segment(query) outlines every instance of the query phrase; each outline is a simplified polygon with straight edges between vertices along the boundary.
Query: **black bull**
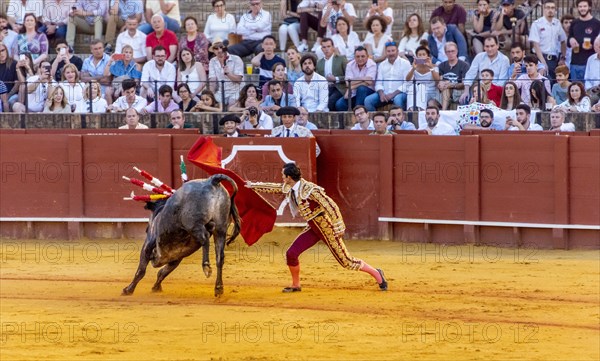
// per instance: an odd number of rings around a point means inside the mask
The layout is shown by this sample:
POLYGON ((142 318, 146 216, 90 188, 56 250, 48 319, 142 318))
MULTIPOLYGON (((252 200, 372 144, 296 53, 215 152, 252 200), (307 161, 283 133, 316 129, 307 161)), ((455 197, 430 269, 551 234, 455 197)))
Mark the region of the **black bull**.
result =
POLYGON ((224 260, 224 249, 225 243, 229 244, 237 237, 240 231, 240 218, 234 200, 237 190, 236 184, 229 176, 218 174, 204 180, 193 180, 186 183, 180 188, 169 199, 152 202, 148 202, 145 208, 152 211, 145 241, 141 251, 140 260, 133 282, 123 289, 123 295, 131 295, 134 291, 137 284, 144 276, 149 262, 156 268, 162 267, 158 273, 156 282, 153 287, 152 291, 162 291, 161 283, 180 263, 182 259, 194 253, 201 247, 203 248, 203 269, 207 278, 211 273, 209 261, 209 240, 211 233, 214 238, 217 269, 217 277, 215 287, 215 297, 223 294, 222 271, 224 260), (231 198, 226 189, 220 184, 224 180, 229 181, 233 188, 231 198), (226 242, 226 234, 231 219, 234 223, 233 233, 226 242))

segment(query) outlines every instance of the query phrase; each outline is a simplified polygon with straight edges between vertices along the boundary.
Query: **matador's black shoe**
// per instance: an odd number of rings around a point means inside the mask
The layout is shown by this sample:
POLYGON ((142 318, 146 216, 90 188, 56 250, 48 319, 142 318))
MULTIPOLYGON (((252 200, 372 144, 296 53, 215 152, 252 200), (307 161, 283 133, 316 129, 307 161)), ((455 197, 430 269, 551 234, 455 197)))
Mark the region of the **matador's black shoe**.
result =
POLYGON ((381 291, 387 291, 388 287, 388 284, 386 278, 385 278, 383 270, 379 269, 376 269, 379 273, 382 279, 382 282, 378 284, 381 291))
POLYGON ((301 287, 286 287, 281 291, 284 293, 290 293, 297 292, 301 292, 301 287))

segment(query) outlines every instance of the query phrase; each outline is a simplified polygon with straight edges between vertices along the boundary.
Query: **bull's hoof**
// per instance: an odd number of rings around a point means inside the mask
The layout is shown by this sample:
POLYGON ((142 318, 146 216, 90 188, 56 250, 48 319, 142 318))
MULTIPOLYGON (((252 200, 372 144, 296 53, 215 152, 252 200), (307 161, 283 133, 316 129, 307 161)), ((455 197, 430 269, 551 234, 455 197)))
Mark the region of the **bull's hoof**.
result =
POLYGON ((204 265, 203 267, 203 271, 207 279, 208 278, 211 276, 212 272, 212 268, 208 265, 204 265))
POLYGON ((159 293, 157 292, 162 292, 163 290, 162 291, 162 286, 160 285, 156 285, 152 287, 152 292, 159 293))
POLYGON ((129 296, 133 294, 133 291, 129 290, 128 287, 127 287, 122 290, 121 296, 129 296))
POLYGON ((223 287, 216 287, 215 290, 215 297, 220 297, 224 292, 223 287))

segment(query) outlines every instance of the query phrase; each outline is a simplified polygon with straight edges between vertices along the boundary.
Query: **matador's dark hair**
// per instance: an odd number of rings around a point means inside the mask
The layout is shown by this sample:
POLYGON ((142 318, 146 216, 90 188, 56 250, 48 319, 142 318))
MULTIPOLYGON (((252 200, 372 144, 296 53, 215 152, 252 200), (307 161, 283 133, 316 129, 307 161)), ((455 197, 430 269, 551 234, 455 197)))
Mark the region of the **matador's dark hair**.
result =
POLYGON ((292 180, 296 181, 296 182, 300 180, 302 176, 301 169, 294 163, 286 163, 283 167, 283 174, 290 177, 292 180))

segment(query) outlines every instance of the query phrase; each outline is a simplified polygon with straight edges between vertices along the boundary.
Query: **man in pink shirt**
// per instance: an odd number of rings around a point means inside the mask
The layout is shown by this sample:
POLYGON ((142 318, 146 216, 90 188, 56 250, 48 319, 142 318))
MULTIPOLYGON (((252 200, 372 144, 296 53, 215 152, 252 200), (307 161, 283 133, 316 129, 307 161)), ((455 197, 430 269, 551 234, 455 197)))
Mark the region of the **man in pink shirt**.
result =
POLYGON ((367 50, 362 46, 358 46, 354 52, 354 59, 347 64, 345 77, 348 88, 345 95, 336 102, 336 111, 347 111, 349 107, 348 101, 350 100, 352 109, 356 106, 365 104, 365 98, 375 92, 374 88, 377 71, 377 64, 371 59, 369 59, 367 50))
POLYGON ((515 82, 517 86, 520 90, 521 98, 522 102, 526 104, 531 105, 531 100, 530 89, 533 81, 538 80, 542 81, 544 83, 546 90, 546 94, 551 94, 550 81, 545 77, 539 74, 538 67, 538 58, 534 55, 529 55, 524 58, 524 62, 526 67, 526 74, 523 74, 518 77, 515 82))
POLYGON ((142 110, 142 114, 153 113, 170 113, 171 111, 179 109, 178 103, 177 105, 172 98, 173 89, 168 85, 162 85, 159 89, 159 100, 153 102, 149 104, 142 110))

